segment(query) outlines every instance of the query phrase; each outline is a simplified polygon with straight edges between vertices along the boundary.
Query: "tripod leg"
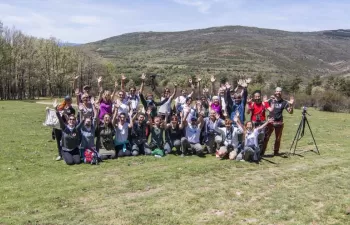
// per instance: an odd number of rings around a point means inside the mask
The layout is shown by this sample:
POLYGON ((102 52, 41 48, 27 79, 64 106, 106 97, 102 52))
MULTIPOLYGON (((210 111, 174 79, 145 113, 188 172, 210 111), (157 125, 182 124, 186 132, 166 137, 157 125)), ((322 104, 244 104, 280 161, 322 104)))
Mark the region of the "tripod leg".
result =
POLYGON ((317 145, 314 137, 309 123, 306 117, 305 118, 306 121, 310 132, 313 140, 314 142, 314 144, 316 148, 318 154, 320 155, 320 153, 318 149, 318 146, 317 145))
POLYGON ((292 149, 294 145, 295 142, 295 147, 293 153, 294 155, 295 153, 295 151, 299 137, 301 131, 303 120, 301 120, 301 121, 298 128, 292 143, 290 147, 290 153, 292 149))

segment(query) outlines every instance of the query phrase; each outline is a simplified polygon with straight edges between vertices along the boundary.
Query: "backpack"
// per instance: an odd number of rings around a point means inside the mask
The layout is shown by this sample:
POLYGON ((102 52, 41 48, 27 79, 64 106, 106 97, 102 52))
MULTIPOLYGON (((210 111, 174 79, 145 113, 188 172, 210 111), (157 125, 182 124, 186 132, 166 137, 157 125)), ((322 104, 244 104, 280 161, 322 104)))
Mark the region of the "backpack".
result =
POLYGON ((83 157, 84 159, 84 163, 93 165, 95 165, 93 164, 98 165, 101 160, 97 151, 92 149, 85 149, 83 157))
POLYGON ((48 108, 46 110, 46 116, 45 120, 43 124, 45 126, 47 126, 55 128, 60 128, 59 120, 58 119, 56 115, 56 110, 48 108))

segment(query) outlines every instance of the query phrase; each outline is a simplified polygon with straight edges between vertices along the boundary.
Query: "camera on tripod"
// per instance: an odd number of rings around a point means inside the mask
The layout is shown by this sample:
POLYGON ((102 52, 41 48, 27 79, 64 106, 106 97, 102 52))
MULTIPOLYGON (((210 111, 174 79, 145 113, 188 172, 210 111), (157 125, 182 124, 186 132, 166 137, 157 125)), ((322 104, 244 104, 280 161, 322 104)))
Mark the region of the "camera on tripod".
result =
POLYGON ((302 109, 302 114, 306 114, 307 112, 307 107, 303 106, 302 109))

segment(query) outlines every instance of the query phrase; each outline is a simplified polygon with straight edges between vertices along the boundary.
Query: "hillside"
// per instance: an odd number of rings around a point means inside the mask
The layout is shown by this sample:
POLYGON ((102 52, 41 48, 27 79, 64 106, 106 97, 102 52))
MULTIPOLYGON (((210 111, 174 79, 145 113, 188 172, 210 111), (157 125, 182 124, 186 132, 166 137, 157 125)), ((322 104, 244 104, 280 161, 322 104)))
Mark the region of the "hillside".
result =
POLYGON ((349 72, 350 52, 350 38, 346 35, 342 35, 347 30, 340 30, 341 36, 338 31, 302 32, 289 32, 277 30, 237 26, 227 26, 179 32, 153 32, 131 33, 109 38, 96 42, 83 45, 81 47, 96 54, 96 53, 116 64, 118 71, 131 74, 146 70, 170 75, 174 74, 195 73, 206 71, 210 73, 229 72, 242 72, 246 75, 253 76, 259 73, 268 76, 277 77, 300 74, 304 77, 310 77, 316 75, 344 75, 349 72))

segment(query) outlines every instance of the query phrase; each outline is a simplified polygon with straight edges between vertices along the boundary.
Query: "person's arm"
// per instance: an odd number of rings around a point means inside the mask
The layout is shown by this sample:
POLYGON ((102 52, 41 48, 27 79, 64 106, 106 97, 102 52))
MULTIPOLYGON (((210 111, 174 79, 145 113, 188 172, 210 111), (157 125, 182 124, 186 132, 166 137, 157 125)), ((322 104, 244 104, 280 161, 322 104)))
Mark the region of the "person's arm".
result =
POLYGON ((136 118, 138 114, 139 113, 135 113, 133 117, 133 111, 131 110, 130 109, 129 114, 130 122, 128 126, 130 128, 132 128, 135 120, 136 120, 136 118))
POLYGON ((205 123, 205 122, 202 115, 201 114, 198 118, 197 124, 200 129, 202 129, 205 123))
POLYGON ((77 87, 77 81, 79 77, 79 75, 77 76, 75 76, 73 82, 73 91, 77 91, 77 89, 79 93, 80 91, 77 87))
POLYGON ((114 99, 114 97, 117 92, 118 85, 118 81, 115 81, 114 89, 111 95, 112 102, 114 99))
POLYGON ((163 101, 157 102, 154 101, 154 105, 156 106, 160 106, 164 104, 168 101, 169 98, 164 98, 166 99, 161 100, 163 101))
MULTIPOLYGON (((247 105, 248 109, 247 114, 248 114, 252 113, 253 115, 254 103, 255 102, 253 102, 251 97, 250 96, 247 100, 247 105)), ((264 102, 263 103, 264 105, 264 102)))
POLYGON ((194 84, 193 83, 192 79, 189 79, 189 82, 191 86, 191 91, 187 96, 187 97, 191 97, 194 98, 195 88, 194 84))
POLYGON ((201 95, 201 88, 200 81, 201 83, 201 79, 198 75, 197 79, 198 89, 198 94, 199 98, 201 95))
POLYGON ((92 104, 93 109, 96 121, 97 126, 98 125, 100 121, 99 118, 99 107, 95 101, 94 104, 92 104))
POLYGON ((266 127, 269 123, 273 123, 274 119, 273 118, 269 118, 265 123, 254 129, 257 129, 259 131, 266 127))
POLYGON ((293 114, 293 110, 294 98, 292 95, 290 98, 290 102, 289 100, 288 102, 287 106, 288 105, 287 109, 286 109, 289 114, 293 114))
POLYGON ((126 78, 124 74, 122 74, 121 79, 121 91, 125 92, 125 82, 126 78))
POLYGON ((175 96, 177 92, 177 83, 174 83, 174 91, 173 93, 169 98, 171 102, 175 96))
POLYGON ((146 77, 145 73, 144 72, 141 76, 141 82, 142 80, 141 85, 139 92, 139 96, 140 95, 143 93, 144 85, 144 84, 146 77))
POLYGON ((102 99, 103 90, 102 85, 102 77, 99 77, 97 81, 98 81, 99 96, 98 102, 100 102, 102 99))
POLYGON ((216 93, 215 88, 215 83, 216 79, 215 79, 214 75, 212 75, 210 80, 211 82, 211 95, 214 95, 215 91, 216 93))
POLYGON ((181 124, 180 122, 179 128, 182 129, 187 126, 187 118, 190 112, 191 111, 186 111, 184 115, 181 119, 181 124))
POLYGON ((241 122, 238 115, 236 115, 233 120, 237 125, 238 127, 241 131, 242 133, 244 131, 244 127, 241 122))
POLYGON ((117 104, 119 103, 115 104, 114 111, 112 119, 112 124, 115 125, 117 121, 118 116, 119 104, 117 104))
POLYGON ((147 110, 147 102, 144 97, 142 93, 139 94, 141 102, 145 110, 147 110))
POLYGON ((57 99, 54 104, 54 107, 56 111, 56 115, 58 119, 60 124, 60 128, 63 130, 64 130, 66 126, 58 110, 58 108, 57 99))

